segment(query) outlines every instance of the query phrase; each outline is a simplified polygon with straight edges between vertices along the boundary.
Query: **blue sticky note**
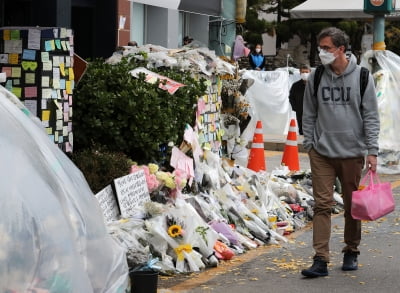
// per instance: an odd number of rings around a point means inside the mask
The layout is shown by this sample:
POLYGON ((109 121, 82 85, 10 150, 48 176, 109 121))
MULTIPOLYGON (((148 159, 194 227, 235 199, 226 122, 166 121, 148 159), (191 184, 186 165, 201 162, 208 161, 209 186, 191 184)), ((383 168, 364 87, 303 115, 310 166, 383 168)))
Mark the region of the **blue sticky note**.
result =
POLYGON ((56 48, 60 50, 61 50, 62 46, 61 48, 61 40, 60 39, 56 39, 55 42, 56 48))
POLYGON ((66 89, 66 80, 64 79, 60 79, 60 89, 66 89))
POLYGON ((22 59, 25 60, 35 60, 36 58, 36 50, 26 49, 24 49, 23 52, 22 59))
POLYGON ((52 48, 51 41, 45 41, 45 50, 48 51, 52 51, 52 48))
POLYGON ((11 78, 10 80, 9 78, 6 82, 5 88, 9 91, 11 91, 13 86, 11 78))

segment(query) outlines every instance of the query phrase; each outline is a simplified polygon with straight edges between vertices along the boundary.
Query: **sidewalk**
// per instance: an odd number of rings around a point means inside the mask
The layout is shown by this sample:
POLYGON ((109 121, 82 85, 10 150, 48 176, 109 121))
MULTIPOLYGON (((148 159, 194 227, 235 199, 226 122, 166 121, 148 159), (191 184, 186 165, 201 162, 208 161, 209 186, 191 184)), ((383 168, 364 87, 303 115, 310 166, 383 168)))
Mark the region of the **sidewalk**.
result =
MULTIPOLYGON (((234 257, 231 261, 224 261, 216 268, 208 269, 203 272, 186 275, 179 275, 159 278, 158 293, 222 293, 226 292, 235 293, 274 292, 280 293, 293 292, 331 292, 350 293, 363 291, 368 293, 377 292, 393 293, 398 292, 400 269, 400 256, 397 251, 400 244, 400 208, 397 207, 395 212, 374 222, 364 222, 358 271, 344 272, 340 269, 342 261, 341 250, 343 246, 343 214, 332 216, 331 252, 331 262, 329 266, 329 276, 313 279, 302 278, 300 270, 311 265, 313 256, 311 223, 301 230, 294 233, 288 237, 289 242, 276 245, 266 245, 234 257)), ((266 150, 267 170, 271 170, 280 164, 281 152, 266 150)), ((397 203, 399 202, 400 190, 400 183, 397 175, 380 175, 381 181, 391 181, 397 203)), ((299 155, 301 170, 309 167, 308 156, 303 153, 299 155)))

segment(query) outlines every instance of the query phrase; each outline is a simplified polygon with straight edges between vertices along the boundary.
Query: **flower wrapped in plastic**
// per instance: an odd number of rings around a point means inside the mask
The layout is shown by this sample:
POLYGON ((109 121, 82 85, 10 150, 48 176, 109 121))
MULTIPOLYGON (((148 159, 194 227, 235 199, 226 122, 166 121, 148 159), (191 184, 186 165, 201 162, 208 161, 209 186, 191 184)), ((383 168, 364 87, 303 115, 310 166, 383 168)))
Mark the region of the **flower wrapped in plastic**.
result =
MULTIPOLYGON (((191 243, 186 243, 183 237, 171 237, 168 233, 168 224, 166 216, 159 216, 146 220, 145 224, 147 228, 150 233, 159 238, 163 240, 159 242, 164 242, 168 243, 168 247, 172 249, 174 255, 175 263, 175 267, 176 271, 181 272, 198 271, 205 266, 204 265, 201 260, 201 255, 194 250, 191 243), (186 259, 187 266, 185 266, 185 261, 186 259)), ((154 248, 159 249, 157 243, 154 248)))

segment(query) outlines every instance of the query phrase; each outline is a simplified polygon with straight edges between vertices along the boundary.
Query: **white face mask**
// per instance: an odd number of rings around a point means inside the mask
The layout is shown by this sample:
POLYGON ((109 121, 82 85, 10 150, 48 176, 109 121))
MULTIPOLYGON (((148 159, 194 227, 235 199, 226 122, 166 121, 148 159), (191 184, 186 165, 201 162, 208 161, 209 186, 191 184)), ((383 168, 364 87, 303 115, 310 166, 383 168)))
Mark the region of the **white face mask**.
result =
POLYGON ((254 50, 257 52, 258 53, 262 52, 261 51, 261 49, 258 48, 254 50))
POLYGON ((323 50, 321 50, 319 54, 320 60, 321 58, 321 63, 324 65, 332 64, 335 61, 336 57, 333 53, 323 50))
POLYGON ((310 73, 301 73, 300 76, 303 81, 307 81, 310 73))

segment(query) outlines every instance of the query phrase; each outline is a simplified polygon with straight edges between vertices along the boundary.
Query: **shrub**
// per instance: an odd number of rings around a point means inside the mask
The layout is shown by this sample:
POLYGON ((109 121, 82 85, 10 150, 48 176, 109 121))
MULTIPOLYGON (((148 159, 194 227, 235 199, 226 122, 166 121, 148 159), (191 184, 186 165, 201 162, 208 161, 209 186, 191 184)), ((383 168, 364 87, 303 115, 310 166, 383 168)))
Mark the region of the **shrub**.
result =
POLYGON ((123 58, 118 64, 113 65, 105 63, 100 58, 89 64, 87 71, 78 85, 74 95, 74 144, 75 150, 90 148, 94 143, 106 146, 109 150, 122 152, 139 163, 157 162, 161 165, 165 159, 165 146, 170 142, 178 144, 187 123, 192 125, 194 121, 194 106, 199 96, 205 94, 206 88, 204 80, 195 80, 189 72, 178 72, 171 69, 163 68, 154 71, 186 85, 180 88, 172 95, 158 87, 158 83, 151 84, 144 81, 145 76, 141 75, 137 78, 133 78, 128 72, 133 69, 145 65, 134 59, 123 58))
POLYGON ((91 189, 95 193, 97 193, 112 182, 115 178, 119 178, 128 174, 133 163, 126 155, 120 152, 112 152, 103 147, 95 147, 75 152, 71 155, 71 159, 82 172, 84 175, 91 189))

